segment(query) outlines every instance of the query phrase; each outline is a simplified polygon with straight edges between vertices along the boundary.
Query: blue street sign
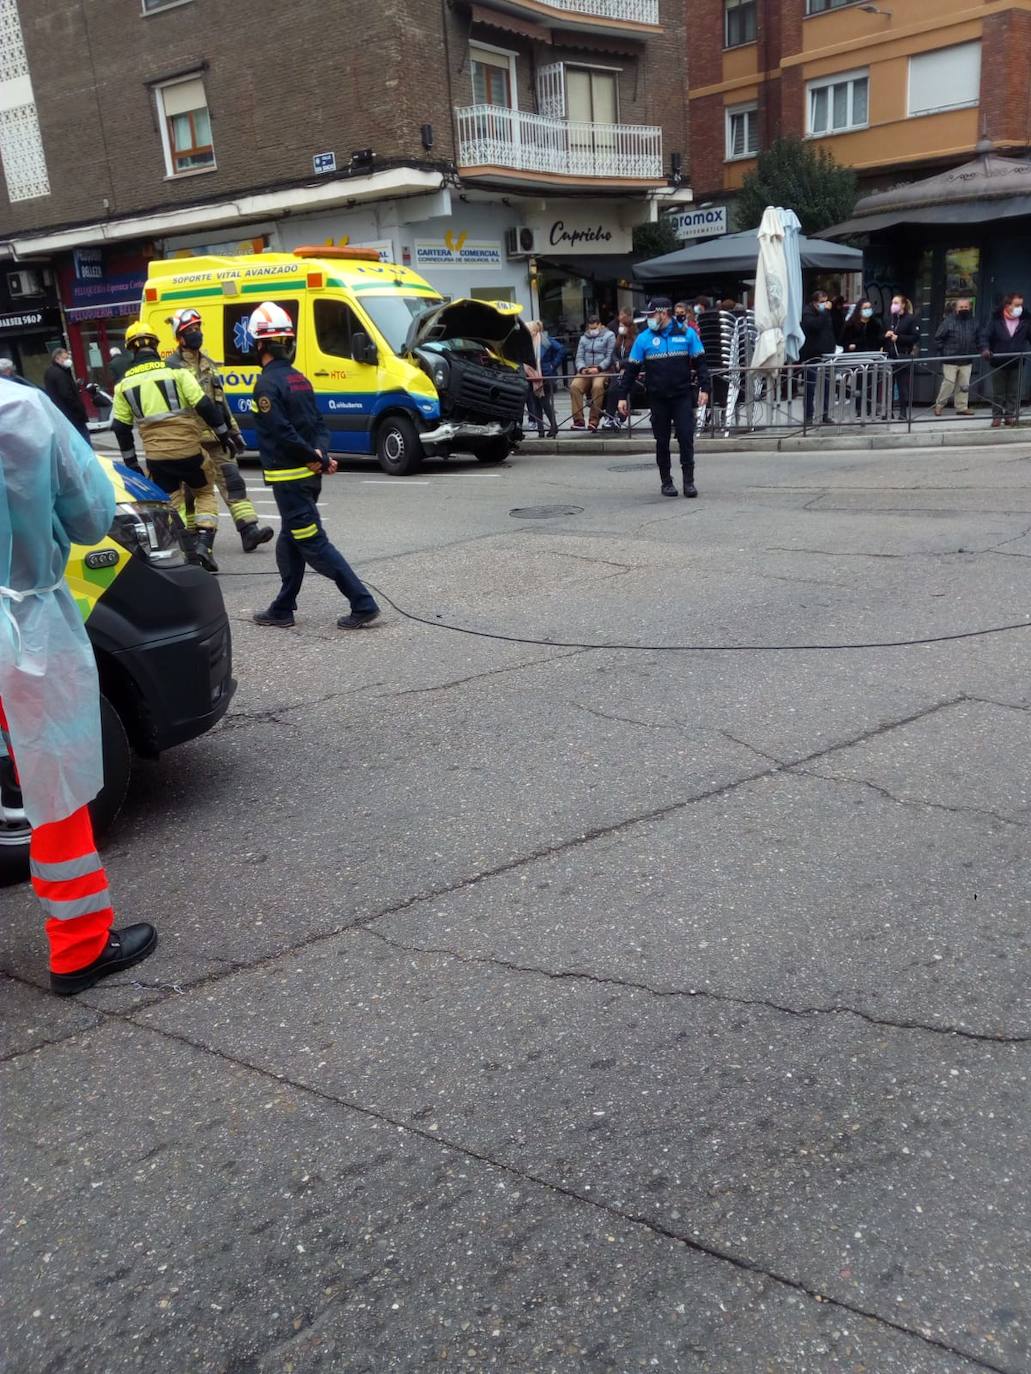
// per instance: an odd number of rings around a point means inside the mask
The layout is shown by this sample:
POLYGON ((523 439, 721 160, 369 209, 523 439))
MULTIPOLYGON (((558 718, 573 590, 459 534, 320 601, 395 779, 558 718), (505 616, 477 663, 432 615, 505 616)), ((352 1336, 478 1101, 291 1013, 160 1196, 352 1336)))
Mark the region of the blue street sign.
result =
POLYGON ((316 174, 324 174, 331 173, 336 171, 336 158, 334 152, 323 152, 313 156, 313 169, 316 174))

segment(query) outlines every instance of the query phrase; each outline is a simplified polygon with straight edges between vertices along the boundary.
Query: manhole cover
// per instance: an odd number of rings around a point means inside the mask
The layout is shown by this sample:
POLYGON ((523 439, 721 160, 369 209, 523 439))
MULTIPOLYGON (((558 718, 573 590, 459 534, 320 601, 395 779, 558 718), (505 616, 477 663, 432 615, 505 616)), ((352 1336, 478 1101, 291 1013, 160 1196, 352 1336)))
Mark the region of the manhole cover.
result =
POLYGON ((583 512, 584 508, 573 505, 547 505, 535 507, 516 508, 509 511, 511 517, 521 519, 544 519, 563 516, 575 515, 583 512))
POLYGON ((646 462, 624 463, 609 465, 607 468, 608 471, 617 473, 648 470, 652 469, 655 465, 653 461, 646 462))

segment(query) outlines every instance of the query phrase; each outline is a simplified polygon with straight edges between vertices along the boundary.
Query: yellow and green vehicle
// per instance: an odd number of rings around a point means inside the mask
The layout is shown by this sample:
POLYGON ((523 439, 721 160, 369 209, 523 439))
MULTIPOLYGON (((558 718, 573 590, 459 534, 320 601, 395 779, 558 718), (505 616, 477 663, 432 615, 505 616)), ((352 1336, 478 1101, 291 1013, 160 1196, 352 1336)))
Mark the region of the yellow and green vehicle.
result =
POLYGON ((201 313, 206 350, 221 365, 227 398, 249 446, 254 446, 252 394, 259 369, 247 323, 255 306, 272 300, 290 314, 297 332, 296 365, 311 381, 336 454, 375 455, 385 472, 405 476, 417 470, 425 458, 465 452, 488 464, 505 460, 522 437, 521 423, 528 387, 523 364, 534 364, 532 343, 518 304, 464 299, 447 301, 411 268, 381 261, 373 250, 315 247, 235 257, 210 256, 151 262, 144 292, 141 317, 157 332, 164 355, 174 348, 171 320, 176 311, 190 306, 201 313))
MULTIPOLYGON (((98 833, 111 823, 126 796, 134 754, 151 758, 210 729, 224 714, 234 693, 229 625, 218 581, 198 566, 187 564, 181 544, 179 520, 158 487, 122 464, 100 455, 115 488, 116 512, 109 535, 91 548, 73 545, 65 578, 84 620, 99 669, 105 784, 92 808, 98 833)), ((27 868, 30 832, 10 761, 0 756, 0 883, 22 879, 27 868)))

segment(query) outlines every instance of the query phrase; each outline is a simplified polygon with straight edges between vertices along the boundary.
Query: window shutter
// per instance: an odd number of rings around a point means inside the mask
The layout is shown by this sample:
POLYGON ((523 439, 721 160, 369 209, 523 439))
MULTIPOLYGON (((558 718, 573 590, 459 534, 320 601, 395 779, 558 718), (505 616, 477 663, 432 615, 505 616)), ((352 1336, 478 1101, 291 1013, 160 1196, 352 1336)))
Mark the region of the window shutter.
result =
POLYGON ((562 119, 566 117, 565 73, 563 63, 555 63, 538 68, 537 77, 537 97, 539 113, 544 116, 562 119))
POLYGON ((161 88, 162 103, 165 115, 169 117, 205 108, 207 104, 203 80, 198 77, 161 88))

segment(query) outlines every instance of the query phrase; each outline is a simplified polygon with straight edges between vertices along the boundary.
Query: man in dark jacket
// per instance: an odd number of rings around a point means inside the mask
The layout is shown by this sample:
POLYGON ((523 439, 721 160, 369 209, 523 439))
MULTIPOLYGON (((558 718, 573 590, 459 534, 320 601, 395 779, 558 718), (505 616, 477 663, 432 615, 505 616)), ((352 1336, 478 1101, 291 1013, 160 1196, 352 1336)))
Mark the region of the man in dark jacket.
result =
POLYGON ((980 332, 981 357, 993 367, 992 385, 993 427, 1015 425, 1020 396, 1021 356, 1028 351, 1031 335, 1028 319, 1023 314, 1023 295, 1011 293, 1004 296, 1002 305, 993 315, 980 332))
MULTIPOLYGON (((801 314, 801 326, 805 337, 798 359, 805 365, 805 420, 809 422, 813 421, 817 380, 817 365, 821 358, 835 353, 836 341, 829 297, 826 292, 816 291, 801 314)), ((830 421, 829 412, 830 388, 824 387, 822 399, 822 417, 825 423, 830 421)))
POLYGON ((52 359, 44 374, 44 387, 51 400, 78 432, 90 443, 91 439, 87 424, 87 412, 81 397, 78 383, 74 376, 72 359, 67 349, 62 346, 55 349, 51 355, 52 359))
POLYGON ((329 454, 330 434, 320 413, 310 381, 291 364, 295 341, 295 327, 289 314, 275 302, 264 302, 253 312, 247 325, 262 370, 253 392, 259 456, 267 483, 271 486, 282 522, 275 555, 283 585, 268 609, 252 615, 256 625, 287 628, 293 626, 297 599, 307 565, 333 582, 350 603, 350 613, 337 619, 338 628, 349 630, 366 626, 380 615, 376 601, 325 533, 318 508, 322 475, 336 473, 337 463, 329 454))
POLYGON ((970 360, 978 351, 978 330, 972 315, 971 300, 960 297, 942 321, 934 335, 934 347, 939 356, 946 359, 955 358, 957 362, 945 362, 942 367, 943 379, 934 408, 935 416, 941 415, 950 398, 954 397, 955 413, 964 416, 972 416, 968 401, 972 364, 970 360))

